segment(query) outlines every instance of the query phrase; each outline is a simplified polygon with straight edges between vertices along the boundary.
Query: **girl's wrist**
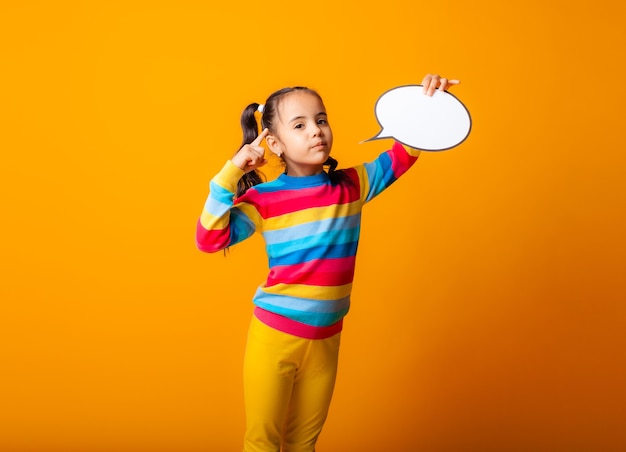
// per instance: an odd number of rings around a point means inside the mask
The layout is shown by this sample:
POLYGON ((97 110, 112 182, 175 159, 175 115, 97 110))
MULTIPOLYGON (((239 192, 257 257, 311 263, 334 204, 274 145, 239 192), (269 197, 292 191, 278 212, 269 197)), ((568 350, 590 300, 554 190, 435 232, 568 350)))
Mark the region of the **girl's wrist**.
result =
POLYGON ((247 163, 246 161, 242 162, 238 161, 237 156, 234 156, 233 158, 229 160, 232 164, 243 171, 244 171, 245 164, 247 163))

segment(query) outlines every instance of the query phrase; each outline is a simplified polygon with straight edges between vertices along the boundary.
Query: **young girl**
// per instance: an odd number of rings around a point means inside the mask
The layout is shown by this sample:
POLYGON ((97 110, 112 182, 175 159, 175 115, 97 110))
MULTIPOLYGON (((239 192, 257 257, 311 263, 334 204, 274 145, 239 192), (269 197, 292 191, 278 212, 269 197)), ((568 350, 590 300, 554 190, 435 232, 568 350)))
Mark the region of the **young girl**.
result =
MULTIPOLYGON (((301 87, 283 89, 272 94, 264 105, 250 104, 242 114, 243 143, 241 148, 211 181, 209 197, 197 226, 196 244, 201 251, 215 252, 234 245, 258 232, 265 238, 270 274, 254 295, 254 313, 250 327, 244 362, 244 387, 247 424, 244 442, 245 452, 313 451, 327 415, 335 382, 342 321, 349 308, 363 205, 379 194, 410 168, 417 159, 419 151, 396 144, 372 162, 337 171, 337 161, 330 156, 333 136, 322 98, 314 91, 301 87), (263 183, 256 169, 267 163, 261 144, 264 139, 270 151, 284 161, 285 171, 274 181, 263 183), (256 110, 262 112, 261 134, 255 116, 256 110)), ((459 82, 428 74, 422 82, 426 95, 432 95, 436 89, 444 90, 459 82)))

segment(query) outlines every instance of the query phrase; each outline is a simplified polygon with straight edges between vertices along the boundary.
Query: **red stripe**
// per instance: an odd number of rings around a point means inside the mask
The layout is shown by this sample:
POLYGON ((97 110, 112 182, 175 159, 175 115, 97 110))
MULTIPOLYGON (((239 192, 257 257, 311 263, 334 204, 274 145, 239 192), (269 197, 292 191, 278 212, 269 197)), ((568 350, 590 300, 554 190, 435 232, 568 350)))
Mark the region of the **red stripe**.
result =
POLYGON ((228 227, 217 230, 208 230, 203 227, 200 221, 197 222, 196 241, 197 246, 201 251, 210 252, 215 252, 224 249, 230 242, 230 228, 228 227))
POLYGON ((396 179, 406 172, 415 162, 418 158, 407 153, 401 143, 395 142, 393 148, 389 151, 391 157, 392 163, 391 163, 394 175, 396 179))
POLYGON ((320 259, 293 265, 274 266, 269 273, 266 284, 269 287, 279 283, 292 284, 302 284, 318 286, 340 286, 353 282, 355 263, 355 256, 335 259, 320 259))
POLYGON ((275 192, 260 193, 252 189, 239 199, 237 202, 243 201, 248 203, 254 205, 264 219, 278 216, 294 212, 301 210, 305 205, 307 209, 312 208, 346 204, 353 202, 359 199, 360 195, 358 183, 354 183, 354 177, 348 175, 353 183, 343 183, 338 190, 331 185, 326 185, 307 188, 300 188, 275 192), (267 196, 271 198, 271 202, 264 201, 263 198, 267 196))
POLYGON ((308 325, 298 322, 268 311, 255 306, 254 314, 261 322, 272 328, 291 335, 307 339, 325 339, 333 336, 341 332, 343 324, 343 318, 331 326, 319 327, 308 325))

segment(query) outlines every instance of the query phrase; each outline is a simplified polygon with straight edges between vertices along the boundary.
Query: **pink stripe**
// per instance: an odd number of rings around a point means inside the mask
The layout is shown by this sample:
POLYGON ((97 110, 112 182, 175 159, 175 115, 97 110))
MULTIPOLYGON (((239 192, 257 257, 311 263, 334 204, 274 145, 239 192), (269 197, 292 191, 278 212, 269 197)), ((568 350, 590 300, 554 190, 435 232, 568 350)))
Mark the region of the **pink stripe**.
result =
POLYGON ((289 190, 285 190, 278 192, 260 193, 252 190, 249 195, 241 198, 256 207, 262 217, 265 219, 290 213, 302 210, 302 206, 306 206, 307 209, 311 208, 328 206, 336 204, 347 204, 358 200, 360 196, 358 185, 354 184, 345 184, 343 190, 336 190, 330 186, 326 186, 289 190), (260 201, 260 197, 269 196, 273 199, 271 203, 260 201))
POLYGON ((298 264, 291 265, 275 266, 270 271, 266 284, 269 287, 278 283, 295 284, 303 284, 321 286, 338 286, 348 284, 353 281, 355 265, 355 256, 349 256, 349 257, 333 259, 319 259, 298 264))
POLYGON ((268 311, 255 306, 254 314, 261 322, 275 329, 291 335, 307 339, 325 339, 333 336, 342 331, 343 319, 330 326, 322 327, 316 327, 298 322, 268 311))

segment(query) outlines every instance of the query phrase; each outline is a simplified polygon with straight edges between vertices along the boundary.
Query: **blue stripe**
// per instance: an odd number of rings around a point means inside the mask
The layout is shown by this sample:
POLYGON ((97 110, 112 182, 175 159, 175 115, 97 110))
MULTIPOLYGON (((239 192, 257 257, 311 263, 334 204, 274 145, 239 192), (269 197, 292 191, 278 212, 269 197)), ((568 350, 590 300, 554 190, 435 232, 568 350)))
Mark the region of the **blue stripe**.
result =
POLYGON ((322 246, 329 246, 347 243, 357 242, 359 238, 360 228, 351 228, 353 229, 335 230, 321 233, 316 235, 266 246, 267 254, 273 257, 277 257, 307 249, 322 246))
POLYGON ((331 245, 324 245, 313 247, 309 247, 289 254, 285 256, 270 256, 269 263, 270 267, 278 265, 293 265, 317 259, 326 258, 324 259, 340 258, 354 256, 357 250, 358 241, 331 245))
POLYGON ((328 326, 334 324, 346 315, 350 306, 350 296, 338 300, 326 301, 315 300, 278 295, 268 294, 259 289, 254 299, 254 304, 263 309, 312 326, 328 326), (321 311, 321 308, 331 308, 332 311, 321 311))
POLYGON ((305 252, 310 249, 311 250, 322 247, 331 247, 344 244, 348 244, 358 242, 360 230, 359 228, 349 229, 350 230, 334 231, 320 234, 313 236, 273 245, 267 246, 266 251, 273 258, 279 258, 291 254, 305 252))
POLYGON ((259 194, 270 193, 285 190, 296 190, 304 188, 312 188, 321 187, 330 183, 329 175, 325 172, 323 172, 316 175, 299 177, 282 174, 275 180, 263 183, 256 186, 254 188, 259 194))

